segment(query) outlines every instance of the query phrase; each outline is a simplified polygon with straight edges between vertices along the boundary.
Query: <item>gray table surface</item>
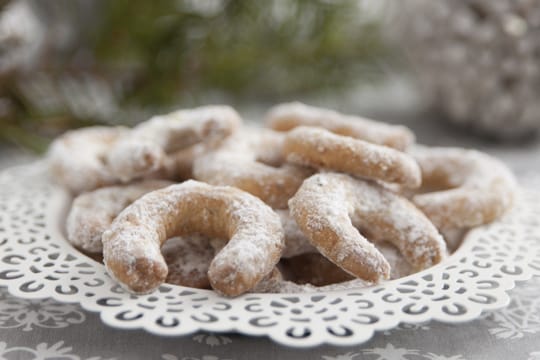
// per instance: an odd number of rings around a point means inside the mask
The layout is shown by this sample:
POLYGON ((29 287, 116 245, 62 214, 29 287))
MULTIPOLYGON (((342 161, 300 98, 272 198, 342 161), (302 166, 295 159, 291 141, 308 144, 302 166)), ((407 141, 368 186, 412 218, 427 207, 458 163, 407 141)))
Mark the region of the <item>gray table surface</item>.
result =
MULTIPOLYGON (((367 343, 352 347, 323 346, 304 350, 287 348, 276 344, 265 338, 255 338, 232 334, 218 334, 202 333, 180 338, 163 338, 140 331, 128 331, 118 330, 105 326, 96 314, 87 312, 74 304, 58 304, 51 300, 22 300, 9 295, 4 289, 0 289, 0 359, 150 359, 183 360, 268 359, 304 359, 349 360, 371 359, 386 360, 409 359, 453 360, 474 359, 519 359, 540 360, 540 279, 534 279, 519 286, 511 292, 512 302, 507 308, 483 315, 480 319, 464 324, 452 325, 433 322, 421 325, 403 325, 393 330, 377 334, 367 343)), ((481 140, 466 132, 441 123, 435 116, 415 111, 406 106, 389 109, 360 109, 350 102, 347 108, 351 111, 360 111, 385 120, 401 122, 411 127, 417 134, 419 142, 434 145, 460 146, 477 148, 500 157, 513 169, 524 186, 540 188, 540 141, 524 141, 503 145, 481 140)), ((13 150, 0 150, 0 168, 23 162, 31 161, 32 157, 13 150)), ((329 103, 330 106, 341 107, 339 103, 329 103)))

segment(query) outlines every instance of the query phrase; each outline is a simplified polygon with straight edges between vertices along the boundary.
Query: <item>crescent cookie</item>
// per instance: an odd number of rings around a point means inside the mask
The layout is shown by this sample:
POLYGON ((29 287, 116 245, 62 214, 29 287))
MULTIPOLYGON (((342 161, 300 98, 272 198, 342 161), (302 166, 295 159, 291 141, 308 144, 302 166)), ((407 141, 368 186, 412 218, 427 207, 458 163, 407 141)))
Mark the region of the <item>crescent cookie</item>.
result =
MULTIPOLYGON (((292 273, 294 281, 302 283, 307 282, 317 286, 321 286, 337 282, 341 279, 350 278, 352 277, 334 264, 324 260, 319 259, 316 248, 311 243, 298 226, 295 221, 290 215, 288 210, 274 210, 280 216, 285 236, 285 248, 282 255, 282 262, 286 267, 289 273, 292 273), (316 278, 312 283, 312 281, 299 281, 298 275, 294 276, 298 271, 302 279, 316 278), (306 265, 302 264, 306 261, 306 265), (325 262, 332 264, 331 266, 325 262)), ((413 270, 410 265, 404 258, 396 247, 389 243, 384 241, 374 243, 375 247, 379 250, 388 262, 391 269, 390 279, 396 279, 411 274, 413 270)), ((445 239, 448 245, 448 240, 445 239)))
POLYGON ((291 213, 299 227, 321 253, 330 260, 354 276, 372 282, 377 282, 390 277, 390 265, 384 257, 366 237, 376 241, 387 241, 396 246, 410 264, 416 269, 423 269, 438 263, 443 259, 446 253, 445 242, 431 222, 412 204, 404 198, 375 184, 355 179, 343 174, 323 173, 307 178, 296 194, 289 202, 291 213))
MULTIPOLYGON (((106 187, 79 195, 74 201, 67 219, 67 233, 68 241, 83 251, 97 256, 101 255, 102 249, 101 237, 103 232, 108 228, 116 216, 127 206, 148 192, 171 185, 171 181, 147 180, 137 183, 106 187)), ((210 263, 215 254, 214 250, 210 245, 210 240, 199 235, 194 235, 187 237, 178 237, 167 240, 161 250, 168 267, 167 283, 198 288, 210 288, 207 273, 210 263)))
POLYGON ((53 142, 48 152, 48 163, 51 174, 57 182, 74 194, 78 194, 85 191, 93 190, 100 187, 115 184, 119 182, 118 176, 109 170, 103 161, 113 145, 128 132, 128 128, 96 126, 69 131, 58 138, 53 142))
POLYGON ((172 183, 167 181, 153 180, 149 180, 127 185, 121 185, 105 187, 89 192, 84 193, 75 198, 73 202, 67 218, 66 227, 68 241, 73 245, 89 253, 101 253, 102 249, 101 237, 103 233, 110 225, 116 216, 129 205, 148 192, 171 185, 172 183))
POLYGON ((242 131, 226 140, 223 145, 214 151, 202 156, 194 161, 193 172, 195 179, 215 185, 227 185, 236 187, 255 195, 273 208, 287 208, 287 202, 294 194, 305 178, 311 175, 313 171, 301 166, 284 163, 282 152, 284 138, 283 134, 266 129, 250 130, 242 131))
POLYGON ((123 181, 127 181, 148 175, 162 167, 168 156, 195 144, 202 142, 210 143, 217 142, 233 133, 241 124, 241 118, 235 110, 228 106, 204 106, 198 108, 176 111, 172 113, 153 117, 149 120, 138 125, 132 129, 128 135, 111 150, 106 159, 107 164, 111 171, 119 176, 123 181))
POLYGON ((424 193, 413 196, 412 200, 431 220, 438 227, 442 229, 457 228, 466 228, 488 223, 495 220, 503 214, 512 206, 516 187, 516 181, 509 169, 501 162, 486 154, 477 151, 457 148, 417 147, 411 152, 421 168, 424 193))
POLYGON ((266 123, 270 128, 280 131, 288 131, 299 126, 312 126, 325 128, 336 134, 347 136, 363 140, 372 143, 392 147, 402 151, 415 142, 415 137, 411 130, 403 126, 386 124, 357 116, 345 115, 332 110, 306 105, 299 102, 279 104, 270 109, 266 118, 266 123))
POLYGON ((320 128, 300 126, 286 134, 283 150, 288 162, 346 173, 359 177, 399 184, 409 188, 418 188, 421 183, 421 174, 419 166, 413 158, 407 154, 388 147, 373 144, 346 136, 336 135, 327 130, 320 128))
POLYGON ((180 184, 171 186, 147 194, 133 203, 118 216, 102 237, 104 262, 110 275, 134 293, 147 293, 156 288, 165 281, 168 271, 159 247, 170 237, 200 234, 212 238, 229 239, 228 243, 217 253, 209 267, 208 274, 212 288, 222 294, 230 296, 236 296, 248 291, 273 269, 280 257, 284 245, 283 232, 279 218, 270 208, 257 198, 238 189, 222 186, 213 186, 191 180, 180 184))

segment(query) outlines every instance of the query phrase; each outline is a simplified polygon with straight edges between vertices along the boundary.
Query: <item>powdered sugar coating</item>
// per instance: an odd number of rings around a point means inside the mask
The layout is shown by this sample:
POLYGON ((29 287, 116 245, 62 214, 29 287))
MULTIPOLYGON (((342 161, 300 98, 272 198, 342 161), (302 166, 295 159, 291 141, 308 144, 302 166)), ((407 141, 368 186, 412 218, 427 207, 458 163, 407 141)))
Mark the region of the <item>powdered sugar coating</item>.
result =
POLYGON ((258 197, 273 208, 286 208, 288 199, 294 194, 304 179, 314 172, 304 167, 285 163, 282 153, 284 135, 268 129, 251 129, 247 128, 226 140, 219 148, 195 160, 193 170, 195 179, 215 185, 225 185, 234 186, 250 193, 258 197))
POLYGON ((84 193, 75 198, 67 218, 66 224, 67 238, 70 243, 83 250, 90 253, 101 253, 102 247, 101 237, 104 231, 109 227, 116 216, 129 205, 148 192, 171 185, 172 183, 167 181, 153 180, 149 180, 127 185, 121 185, 105 187, 89 192, 84 193))
POLYGON ((285 210, 273 210, 279 215, 285 236, 285 247, 282 254, 282 258, 287 258, 307 253, 317 252, 317 250, 310 242, 298 226, 295 220, 290 214, 289 209, 285 210))
POLYGON ((413 133, 407 127, 396 125, 392 125, 356 116, 342 114, 332 110, 306 105, 299 102, 279 104, 270 109, 266 117, 266 123, 271 128, 280 131, 288 131, 298 126, 313 126, 325 128, 337 134, 348 136, 366 141, 372 143, 392 147, 400 150, 404 150, 410 145, 414 143, 415 138, 413 133))
POLYGON ((378 180, 399 184, 409 188, 419 187, 421 183, 421 173, 418 165, 412 157, 404 153, 388 147, 373 144, 349 137, 334 134, 327 130, 319 128, 300 126, 289 132, 285 139, 283 151, 288 161, 297 164, 347 173, 352 175, 369 179, 378 180))
POLYGON ((116 145, 107 156, 107 166, 124 181, 142 177, 160 169, 168 156, 197 143, 202 142, 212 143, 217 142, 235 132, 242 122, 237 112, 229 106, 205 106, 187 110, 180 110, 164 115, 156 116, 138 125, 130 131, 129 135, 116 145))
POLYGON ((508 168, 498 160, 486 154, 473 150, 468 150, 459 148, 423 147, 418 146, 410 151, 421 167, 424 187, 427 192, 413 196, 413 201, 432 221, 440 229, 467 228, 491 222, 511 208, 515 194, 516 184, 515 178, 508 168))
POLYGON ((304 181, 297 193, 289 202, 291 213, 300 228, 318 250, 330 260, 357 277, 372 282, 378 282, 390 276, 390 267, 387 261, 377 249, 362 234, 376 241, 388 241, 397 247, 411 265, 418 269, 427 268, 441 261, 447 255, 444 241, 431 222, 413 205, 406 199, 373 183, 354 179, 344 174, 330 173, 322 173, 313 176, 304 181))
POLYGON ((168 271, 166 283, 197 288, 210 288, 210 282, 207 274, 212 260, 215 254, 214 250, 210 245, 210 241, 208 237, 195 234, 189 236, 181 237, 177 237, 167 240, 162 247, 161 250, 168 267, 168 271))
POLYGON ((109 273, 133 292, 140 293, 150 292, 166 280, 167 267, 160 250, 161 244, 168 238, 198 233, 213 238, 229 238, 229 242, 215 257, 210 266, 208 273, 212 287, 220 293, 230 296, 235 296, 247 291, 269 273, 278 261, 284 245, 283 232, 279 218, 270 208, 257 198, 238 189, 224 186, 213 186, 192 180, 175 185, 146 194, 123 211, 103 235, 104 261, 109 273))
POLYGON ((105 186, 115 184, 119 182, 118 176, 110 171, 104 163, 104 159, 114 144, 128 132, 128 128, 120 127, 111 127, 95 126, 69 131, 55 140, 49 149, 47 157, 51 174, 57 182, 75 194, 105 186))

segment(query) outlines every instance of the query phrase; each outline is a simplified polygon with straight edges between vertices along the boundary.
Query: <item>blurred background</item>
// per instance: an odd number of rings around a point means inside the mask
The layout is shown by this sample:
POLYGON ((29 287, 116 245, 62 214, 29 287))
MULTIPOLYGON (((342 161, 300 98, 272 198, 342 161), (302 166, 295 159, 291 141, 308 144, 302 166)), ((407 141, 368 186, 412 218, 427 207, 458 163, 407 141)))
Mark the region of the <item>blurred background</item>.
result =
MULTIPOLYGON (((431 144, 470 146, 504 151, 503 157, 521 156, 524 152, 540 154, 535 136, 540 122, 540 0, 406 0, 399 2, 368 0, 295 0, 251 1, 215 0, 138 1, 70 0, 0 0, 0 147, 24 149, 38 153, 43 152, 52 138, 67 129, 96 124, 133 124, 172 109, 211 103, 229 103, 254 120, 259 119, 267 107, 278 102, 296 100, 405 124, 413 128, 422 142, 431 144)), ((0 157, 10 153, 4 149, 0 157)))

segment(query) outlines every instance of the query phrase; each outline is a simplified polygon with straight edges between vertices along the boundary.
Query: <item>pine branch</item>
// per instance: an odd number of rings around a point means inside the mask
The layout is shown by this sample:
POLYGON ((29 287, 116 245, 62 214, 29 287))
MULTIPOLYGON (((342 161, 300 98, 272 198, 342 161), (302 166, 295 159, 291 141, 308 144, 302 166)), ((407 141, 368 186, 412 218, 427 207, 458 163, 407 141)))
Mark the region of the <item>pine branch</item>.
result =
MULTIPOLYGON (((41 39, 43 48, 29 62, 33 67, 14 70, 0 82, 0 100, 5 98, 10 105, 9 113, 1 114, 0 138, 37 150, 43 149, 47 139, 69 128, 102 123, 109 124, 132 123, 143 116, 134 113, 140 109, 162 109, 189 99, 202 98, 217 92, 241 101, 281 100, 327 90, 338 91, 354 84, 377 81, 383 75, 377 66, 390 55, 380 35, 380 25, 376 20, 364 18, 357 0, 339 0, 331 2, 320 0, 263 1, 259 2, 226 0, 212 2, 188 0, 179 1, 157 0, 150 2, 122 0, 93 2, 91 13, 83 0, 57 1, 53 2, 27 2, 38 9, 33 15, 31 11, 26 16, 38 16, 44 33, 34 39, 41 39), (72 40, 60 45, 55 26, 58 22, 71 27, 72 40)), ((0 0, 0 8, 7 2, 0 0)))

